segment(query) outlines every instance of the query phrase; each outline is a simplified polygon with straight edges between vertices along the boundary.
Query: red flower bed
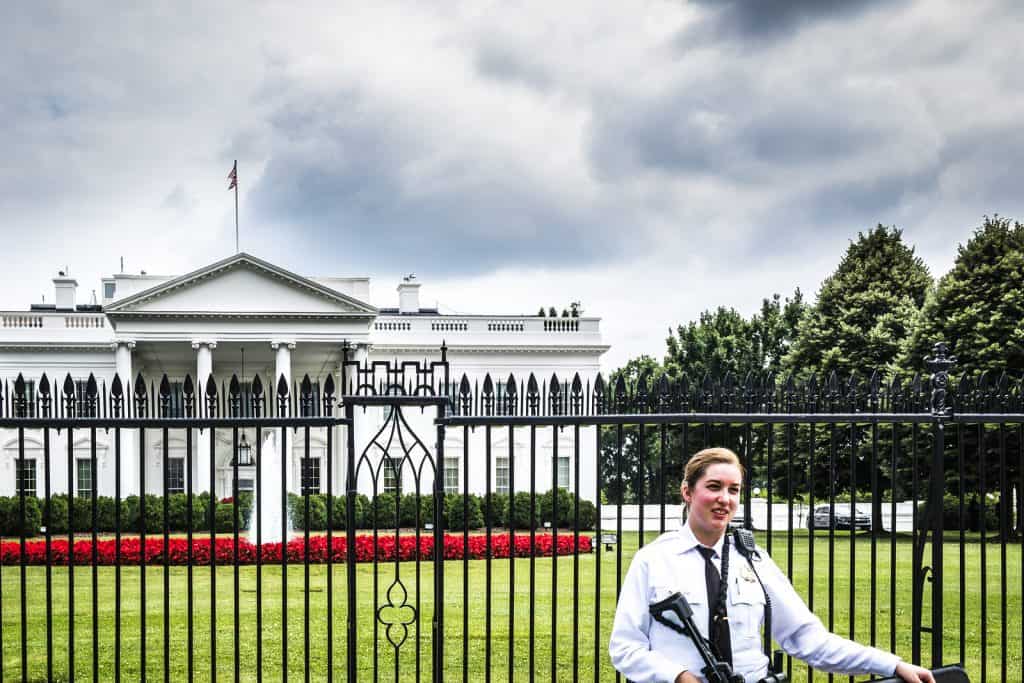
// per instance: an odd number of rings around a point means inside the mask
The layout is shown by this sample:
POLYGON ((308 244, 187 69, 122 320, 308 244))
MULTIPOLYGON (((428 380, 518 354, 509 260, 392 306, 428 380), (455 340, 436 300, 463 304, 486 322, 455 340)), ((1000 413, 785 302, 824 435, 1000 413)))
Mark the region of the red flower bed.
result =
MULTIPOLYGON (((356 535, 355 562, 381 561, 433 559, 434 540, 432 535, 424 534, 417 540, 416 535, 379 535, 375 547, 373 535, 356 535)), ((170 538, 165 550, 163 537, 146 537, 144 549, 138 537, 123 538, 120 542, 120 565, 163 565, 165 558, 172 565, 188 565, 188 541, 184 538, 170 538)), ((570 533, 557 536, 557 549, 552 534, 536 534, 532 554, 529 533, 515 535, 514 557, 540 556, 565 555, 574 553, 574 536, 570 533)), ((234 565, 235 550, 233 537, 219 537, 212 545, 209 538, 195 537, 192 542, 192 565, 209 565, 213 555, 215 564, 234 565)), ((483 559, 487 557, 487 536, 482 534, 469 535, 467 544, 462 534, 445 534, 443 546, 443 559, 483 559)), ((67 540, 51 539, 51 564, 57 566, 93 564, 93 543, 89 540, 76 541, 70 553, 67 540)), ((346 562, 347 540, 344 536, 333 536, 330 552, 325 535, 310 537, 308 548, 309 562, 326 563, 329 555, 335 563, 346 562)), ((289 562, 303 562, 306 555, 305 539, 299 536, 286 544, 276 543, 262 544, 261 561, 267 564, 280 563, 285 551, 289 562)), ((96 565, 113 565, 117 563, 117 540, 103 540, 96 543, 96 565)), ((510 535, 504 533, 491 535, 490 558, 508 558, 512 549, 510 535)), ((43 565, 47 564, 45 540, 26 542, 26 564, 43 565)), ((18 565, 21 559, 19 542, 5 542, 0 545, 0 565, 18 565)), ((255 564, 257 560, 257 546, 239 537, 237 564, 255 564)), ((579 536, 579 553, 592 552, 592 537, 579 536)))

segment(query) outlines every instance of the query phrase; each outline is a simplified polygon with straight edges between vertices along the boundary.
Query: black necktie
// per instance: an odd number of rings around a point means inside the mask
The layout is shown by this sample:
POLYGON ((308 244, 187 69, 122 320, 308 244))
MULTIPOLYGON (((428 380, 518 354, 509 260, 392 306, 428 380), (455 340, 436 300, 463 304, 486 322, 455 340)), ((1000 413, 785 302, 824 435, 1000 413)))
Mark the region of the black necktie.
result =
POLYGON ((709 623, 708 631, 710 640, 716 650, 720 659, 732 664, 731 640, 727 615, 721 588, 721 577, 718 570, 712 561, 715 552, 711 547, 697 546, 698 550, 705 559, 705 577, 708 597, 709 623))

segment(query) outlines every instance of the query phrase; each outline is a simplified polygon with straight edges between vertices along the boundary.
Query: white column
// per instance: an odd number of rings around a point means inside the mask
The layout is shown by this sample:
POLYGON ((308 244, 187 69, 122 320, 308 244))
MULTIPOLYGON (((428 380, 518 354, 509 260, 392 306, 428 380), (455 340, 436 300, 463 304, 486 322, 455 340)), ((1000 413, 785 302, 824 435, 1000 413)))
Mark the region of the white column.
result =
MULTIPOLYGON (((120 477, 120 492, 122 497, 138 494, 138 476, 137 431, 126 429, 120 432, 120 449, 121 471, 113 474, 120 477)), ((130 410, 132 399, 129 394, 134 384, 132 365, 132 352, 136 345, 134 340, 119 340, 113 344, 116 373, 121 381, 124 393, 123 415, 130 410)), ((112 469, 114 461, 113 445, 107 459, 112 469)), ((113 494, 113 481, 108 489, 113 494)), ((70 482, 68 488, 69 492, 74 489, 70 482)))
MULTIPOLYGON (((270 397, 277 407, 278 396, 277 389, 279 382, 282 376, 288 387, 290 401, 293 399, 290 395, 292 391, 291 372, 291 351, 295 349, 295 342, 275 340, 271 342, 270 346, 276 352, 275 361, 275 372, 273 384, 269 391, 270 397)), ((293 485, 292 477, 295 464, 292 451, 292 438, 289 430, 284 430, 284 438, 281 444, 281 452, 286 464, 286 486, 288 491, 298 493, 298 491, 293 485)))
MULTIPOLYGON (((212 352, 218 344, 211 340, 194 340, 191 345, 196 354, 196 377, 195 382, 196 408, 197 414, 204 414, 206 410, 206 387, 208 379, 213 374, 213 363, 212 352)), ((195 458, 193 464, 193 491, 197 494, 204 491, 214 493, 209 471, 212 454, 210 449, 209 430, 205 430, 200 434, 197 429, 193 438, 195 446, 195 458)))
MULTIPOLYGON (((380 419, 383 414, 383 408, 372 408, 356 410, 354 415, 353 438, 355 449, 356 462, 358 463, 359 457, 379 425, 380 419)), ((371 479, 368 475, 368 468, 364 465, 361 470, 357 467, 360 477, 356 483, 357 490, 367 495, 372 495, 371 479)), ((357 362, 360 367, 367 362, 369 348, 367 344, 356 344, 351 351, 351 358, 357 362)), ((351 389, 353 393, 357 393, 360 380, 357 372, 353 369, 349 369, 349 374, 351 378, 351 389)), ((429 474, 425 467, 424 472, 425 479, 429 474)), ((425 488, 421 485, 421 490, 430 490, 425 488)))

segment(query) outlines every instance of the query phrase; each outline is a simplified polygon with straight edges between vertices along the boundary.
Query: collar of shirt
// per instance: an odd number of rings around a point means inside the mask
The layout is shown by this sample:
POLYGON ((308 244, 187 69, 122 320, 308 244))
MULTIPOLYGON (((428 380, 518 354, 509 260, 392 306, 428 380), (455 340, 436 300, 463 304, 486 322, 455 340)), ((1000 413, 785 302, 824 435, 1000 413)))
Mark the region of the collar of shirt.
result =
MULTIPOLYGON (((679 545, 678 552, 681 554, 695 550, 698 546, 702 545, 695 536, 688 520, 682 524, 678 530, 678 537, 679 545)), ((716 554, 714 559, 716 564, 720 561, 722 554, 722 550, 728 534, 724 533, 712 547, 716 554)))

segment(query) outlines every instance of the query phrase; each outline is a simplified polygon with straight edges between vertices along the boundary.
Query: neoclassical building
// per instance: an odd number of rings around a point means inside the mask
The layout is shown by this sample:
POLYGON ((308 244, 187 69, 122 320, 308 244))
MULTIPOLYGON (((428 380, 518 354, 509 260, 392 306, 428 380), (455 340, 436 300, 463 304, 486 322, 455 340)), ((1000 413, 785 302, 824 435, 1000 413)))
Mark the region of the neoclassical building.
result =
MULTIPOLYGON (((607 346, 602 343, 598 317, 548 318, 529 315, 448 315, 420 305, 419 284, 411 279, 398 284, 393 307, 371 305, 369 277, 303 277, 243 252, 177 277, 119 273, 102 280, 102 298, 89 305, 78 304, 77 280, 62 273, 54 278, 54 303, 32 304, 27 311, 0 311, 0 375, 10 386, 21 373, 31 399, 41 374, 62 382, 69 373, 81 392, 90 375, 109 386, 115 375, 158 383, 165 374, 174 385, 189 375, 199 388, 212 376, 222 386, 232 375, 318 379, 330 374, 339 379, 344 344, 353 358, 367 362, 437 360, 442 343, 447 345, 451 379, 482 382, 488 373, 496 384, 511 375, 525 379, 532 371, 541 382, 555 375, 593 381, 607 346)), ((143 477, 148 493, 185 491, 186 457, 192 457, 193 492, 213 489, 218 496, 231 495, 235 453, 232 430, 216 430, 212 447, 208 435, 193 430, 190 454, 184 429, 169 429, 165 445, 162 430, 121 430, 121 495, 137 494, 143 477), (165 451, 168 476, 163 480, 165 451)), ((544 428, 535 434, 533 463, 527 430, 505 428, 491 434, 490 491, 507 492, 512 479, 517 490, 529 488, 531 466, 541 492, 554 483, 594 499, 594 428, 587 428, 579 446, 579 483, 573 479, 575 451, 571 433, 544 428), (508 457, 510 437, 514 454, 511 465, 508 457), (551 459, 557 448, 557 467, 551 459)), ((113 433, 96 430, 96 472, 92 466, 92 444, 89 430, 74 430, 69 448, 66 431, 49 430, 52 492, 114 495, 113 433)), ((312 430, 308 453, 301 437, 286 445, 289 490, 327 491, 326 457, 334 457, 332 491, 344 492, 347 435, 338 427, 329 454, 325 428, 312 430)), ((445 490, 485 492, 487 452, 483 430, 447 429, 445 444, 445 490)), ((13 495, 22 486, 28 493, 43 496, 43 437, 40 430, 27 430, 24 436, 25 469, 18 471, 18 431, 0 428, 0 495, 13 495)), ((373 492, 370 464, 376 472, 377 491, 395 487, 395 471, 388 456, 370 448, 357 478, 360 492, 373 492)), ((387 418, 382 408, 359 410, 353 434, 359 456, 387 418)), ((425 444, 433 444, 432 414, 407 410, 409 424, 425 444)), ((255 472, 249 457, 239 456, 239 488, 253 488, 255 472)), ((241 440, 249 449, 256 438, 255 428, 241 429, 241 440)), ((421 492, 430 491, 431 476, 420 481, 421 492)))

